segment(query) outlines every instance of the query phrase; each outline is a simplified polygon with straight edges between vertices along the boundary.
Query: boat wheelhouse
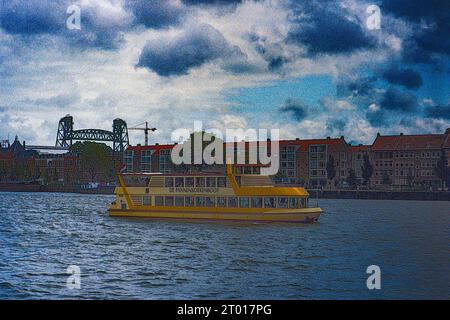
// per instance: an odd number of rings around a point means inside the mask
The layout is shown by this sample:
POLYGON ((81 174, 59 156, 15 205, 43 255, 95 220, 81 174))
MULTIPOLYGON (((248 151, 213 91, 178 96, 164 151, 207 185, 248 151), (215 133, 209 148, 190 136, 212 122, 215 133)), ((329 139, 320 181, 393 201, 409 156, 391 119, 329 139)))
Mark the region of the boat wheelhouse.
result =
POLYGON ((303 222, 308 223, 317 221, 322 211, 319 207, 310 207, 308 203, 309 193, 302 187, 284 187, 274 186, 268 176, 245 174, 234 175, 231 165, 227 165, 226 174, 221 173, 169 174, 154 173, 144 174, 119 174, 119 185, 115 190, 116 199, 109 208, 110 216, 160 218, 181 219, 226 220, 280 222, 303 222))

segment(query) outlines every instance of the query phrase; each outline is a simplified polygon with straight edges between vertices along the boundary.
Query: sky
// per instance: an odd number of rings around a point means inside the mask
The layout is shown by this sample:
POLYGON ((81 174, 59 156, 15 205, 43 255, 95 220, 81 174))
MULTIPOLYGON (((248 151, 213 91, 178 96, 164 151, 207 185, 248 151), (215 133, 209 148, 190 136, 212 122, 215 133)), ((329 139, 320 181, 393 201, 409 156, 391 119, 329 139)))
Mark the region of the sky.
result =
MULTIPOLYGON (((281 139, 302 138, 345 137, 347 142, 371 144, 377 134, 399 134, 441 133, 450 126, 450 2, 446 0, 341 0, 153 0, 0 0, 0 140, 17 135, 29 144, 54 145, 59 118, 69 113, 74 117, 74 129, 95 128, 111 130, 113 119, 122 118, 131 126, 147 121, 159 129, 150 135, 150 143, 169 143, 173 130, 193 127, 195 119, 203 121, 204 128, 280 129, 281 139), (68 28, 67 20, 73 27, 73 5, 80 9, 80 28, 68 28), (373 5, 380 9, 379 29, 374 9, 373 5)), ((130 130, 131 144, 143 143, 143 132, 130 130)))

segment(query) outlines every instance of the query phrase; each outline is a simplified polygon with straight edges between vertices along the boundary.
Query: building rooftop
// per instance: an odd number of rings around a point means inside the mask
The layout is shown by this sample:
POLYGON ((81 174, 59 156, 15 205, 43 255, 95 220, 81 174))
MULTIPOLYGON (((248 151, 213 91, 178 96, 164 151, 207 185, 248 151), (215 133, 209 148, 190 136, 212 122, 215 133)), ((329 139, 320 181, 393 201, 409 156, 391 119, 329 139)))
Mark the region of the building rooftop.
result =
POLYGON ((440 149, 444 144, 446 140, 447 136, 446 134, 437 134, 415 135, 405 135, 402 134, 398 135, 392 135, 386 136, 378 135, 373 144, 371 149, 375 151, 380 150, 406 150, 429 149, 440 149))

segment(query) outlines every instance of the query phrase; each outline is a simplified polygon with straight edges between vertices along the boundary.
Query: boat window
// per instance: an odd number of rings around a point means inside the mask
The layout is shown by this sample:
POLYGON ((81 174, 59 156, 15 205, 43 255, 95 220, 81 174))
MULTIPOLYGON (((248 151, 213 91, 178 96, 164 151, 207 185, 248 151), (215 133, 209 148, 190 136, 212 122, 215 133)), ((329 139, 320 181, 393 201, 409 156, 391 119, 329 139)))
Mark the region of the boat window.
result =
POLYGON ((196 187, 205 187, 205 178, 203 177, 196 177, 195 181, 196 183, 196 187))
POLYGON ((173 206, 174 204, 174 197, 172 196, 166 196, 165 199, 165 206, 173 206))
POLYGON ((185 186, 188 187, 194 187, 194 178, 192 177, 186 177, 185 180, 185 186))
POLYGON ((175 206, 184 206, 184 197, 178 196, 176 196, 175 199, 175 206))
POLYGON ((196 206, 199 207, 203 207, 205 204, 205 197, 196 197, 196 206))
POLYGON ((241 208, 248 208, 249 206, 249 198, 247 197, 240 197, 239 199, 239 203, 241 208))
POLYGON ((217 180, 217 186, 220 187, 226 187, 226 177, 218 177, 217 180))
POLYGON ((237 197, 228 197, 228 207, 234 208, 238 207, 238 202, 237 197))
POLYGON ((287 208, 288 206, 288 202, 287 197, 279 197, 278 200, 278 208, 287 208))
POLYGON ((158 206, 163 206, 163 197, 161 196, 155 196, 155 205, 158 206))
POLYGON ((252 197, 251 199, 252 203, 252 207, 255 208, 262 208, 262 198, 260 197, 252 197))
POLYGON ((173 187, 174 184, 173 179, 172 177, 166 177, 165 180, 165 186, 166 188, 170 187, 173 187))
POLYGON ((206 197, 205 200, 206 206, 209 207, 215 207, 215 197, 206 197))
POLYGON ((251 174, 251 167, 244 167, 244 174, 251 174))
POLYGON ((188 197, 185 197, 185 206, 189 207, 193 207, 194 205, 194 198, 190 196, 186 196, 188 197))
POLYGON ((226 207, 226 197, 217 197, 217 203, 218 207, 226 207))
POLYGON ((292 208, 298 208, 299 206, 299 198, 295 197, 290 197, 289 200, 289 207, 292 208))
POLYGON ((145 195, 144 197, 143 195, 143 205, 150 206, 151 204, 151 196, 149 196, 145 195))
POLYGON ((276 207, 275 198, 273 197, 265 197, 264 200, 264 207, 267 208, 274 208, 276 207))
POLYGON ((216 187, 216 183, 215 179, 216 181, 215 177, 207 177, 206 180, 206 187, 216 187))
POLYGON ((184 187, 184 178, 182 177, 176 177, 175 180, 175 187, 184 187))
POLYGON ((303 207, 301 208, 307 207, 306 202, 306 198, 300 198, 301 207, 303 207))

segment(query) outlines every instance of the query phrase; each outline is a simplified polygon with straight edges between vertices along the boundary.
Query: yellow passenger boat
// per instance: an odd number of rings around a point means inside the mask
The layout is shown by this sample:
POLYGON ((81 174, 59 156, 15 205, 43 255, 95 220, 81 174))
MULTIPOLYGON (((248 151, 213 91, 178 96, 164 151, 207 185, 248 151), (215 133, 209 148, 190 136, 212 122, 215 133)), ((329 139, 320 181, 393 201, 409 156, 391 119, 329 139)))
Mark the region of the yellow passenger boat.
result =
POLYGON ((308 207, 308 201, 309 193, 302 187, 279 187, 272 184, 269 177, 258 175, 234 175, 231 165, 227 165, 225 174, 221 173, 169 174, 154 173, 144 174, 119 174, 119 185, 115 190, 116 199, 112 203, 108 211, 110 216, 131 217, 164 218, 174 219, 225 220, 273 222, 310 223, 317 221, 322 211, 319 207, 308 207))

